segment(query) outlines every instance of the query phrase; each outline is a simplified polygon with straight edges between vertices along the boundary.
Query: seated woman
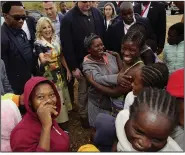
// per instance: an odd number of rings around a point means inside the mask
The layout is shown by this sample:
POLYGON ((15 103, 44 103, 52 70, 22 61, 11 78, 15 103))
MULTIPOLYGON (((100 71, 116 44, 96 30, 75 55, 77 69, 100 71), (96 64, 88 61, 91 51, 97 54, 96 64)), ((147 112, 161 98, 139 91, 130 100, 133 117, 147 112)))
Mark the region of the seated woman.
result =
POLYGON ((126 109, 121 111, 117 116, 115 124, 117 137, 118 138, 117 149, 118 152, 127 151, 140 151, 144 152, 173 151, 182 151, 178 144, 170 137, 170 135, 174 128, 176 124, 176 120, 178 115, 177 109, 177 105, 174 103, 175 99, 168 93, 164 90, 148 88, 144 88, 144 89, 138 96, 134 101, 130 108, 130 111, 126 109))
POLYGON ((22 120, 21 115, 19 110, 17 106, 13 101, 8 99, 3 99, 5 100, 1 100, 1 151, 4 152, 11 152, 12 150, 10 146, 10 135, 15 126, 22 120))
MULTIPOLYGON (((108 53, 104 52, 104 46, 100 37, 94 34, 91 34, 91 35, 85 38, 84 43, 85 47, 87 50, 89 54, 84 59, 84 61, 82 65, 83 67, 83 72, 86 74, 92 74, 95 81, 103 85, 110 86, 114 87, 113 86, 121 84, 122 81, 119 75, 118 76, 119 70, 118 65, 115 57, 108 53)), ((111 102, 110 97, 97 92, 95 88, 91 86, 89 89, 88 96, 88 110, 89 122, 91 127, 94 127, 94 122, 96 118, 96 116, 100 113, 105 113, 110 114, 111 110, 111 102)))
POLYGON ((62 53, 61 48, 60 41, 55 32, 54 28, 49 18, 45 17, 41 17, 38 21, 36 28, 36 33, 35 50, 36 54, 39 58, 40 64, 40 73, 42 73, 41 77, 42 76, 43 76, 54 82, 60 95, 61 99, 61 104, 62 108, 61 113, 57 118, 57 123, 59 123, 60 127, 64 128, 64 123, 67 123, 68 119, 68 111, 66 110, 71 110, 72 106, 67 86, 65 77, 64 76, 64 72, 62 72, 62 65, 64 66, 67 71, 67 79, 69 82, 71 78, 71 74, 68 67, 65 59, 62 53))
POLYGON ((54 119, 60 114, 61 106, 60 96, 54 83, 43 77, 33 77, 25 83, 24 94, 24 102, 27 112, 24 117, 21 121, 13 130, 11 134, 10 141, 11 147, 13 152, 42 152, 46 151, 55 152, 65 152, 69 151, 69 137, 58 125, 54 119))

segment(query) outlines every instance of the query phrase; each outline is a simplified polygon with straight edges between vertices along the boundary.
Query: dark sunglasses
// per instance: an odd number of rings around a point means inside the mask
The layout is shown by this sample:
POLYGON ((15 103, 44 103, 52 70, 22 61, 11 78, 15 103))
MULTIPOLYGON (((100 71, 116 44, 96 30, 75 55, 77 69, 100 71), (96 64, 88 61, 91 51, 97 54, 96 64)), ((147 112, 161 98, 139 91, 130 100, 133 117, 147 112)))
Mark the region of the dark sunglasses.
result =
POLYGON ((80 1, 83 3, 91 2, 93 1, 80 1))
POLYGON ((18 15, 13 15, 7 14, 10 16, 15 20, 19 21, 21 18, 23 21, 26 20, 27 16, 22 15, 24 16, 18 15))

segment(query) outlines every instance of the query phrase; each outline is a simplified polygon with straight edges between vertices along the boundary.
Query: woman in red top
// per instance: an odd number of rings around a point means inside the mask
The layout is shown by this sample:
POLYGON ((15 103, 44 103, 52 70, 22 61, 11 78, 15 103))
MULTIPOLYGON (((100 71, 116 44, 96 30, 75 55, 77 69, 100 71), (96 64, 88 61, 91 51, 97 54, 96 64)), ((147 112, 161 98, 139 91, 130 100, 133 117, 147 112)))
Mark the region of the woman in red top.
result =
POLYGON ((13 152, 42 152, 46 151, 55 152, 60 152, 64 151, 65 152, 69 151, 69 137, 58 125, 54 119, 60 113, 61 107, 60 98, 56 88, 54 84, 50 81, 45 78, 41 77, 34 77, 27 81, 24 90, 24 102, 27 112, 20 123, 14 128, 11 134, 10 140, 10 144, 13 152))

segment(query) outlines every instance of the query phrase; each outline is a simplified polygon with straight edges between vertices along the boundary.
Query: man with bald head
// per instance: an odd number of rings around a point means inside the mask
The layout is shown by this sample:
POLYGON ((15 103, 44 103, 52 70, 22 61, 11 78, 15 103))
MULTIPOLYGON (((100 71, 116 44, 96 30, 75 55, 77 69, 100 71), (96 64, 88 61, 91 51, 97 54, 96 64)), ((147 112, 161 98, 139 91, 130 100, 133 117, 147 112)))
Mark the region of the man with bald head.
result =
POLYGON ((140 23, 144 24, 147 28, 148 30, 146 31, 150 33, 150 35, 151 39, 155 41, 155 37, 150 26, 149 22, 147 18, 144 18, 137 14, 134 14, 134 11, 133 6, 131 2, 122 2, 121 6, 120 7, 120 17, 114 19, 112 23, 112 25, 110 25, 106 33, 105 38, 105 45, 107 50, 109 50, 117 52, 120 54, 121 50, 121 42, 123 37, 131 26, 136 23, 140 23))

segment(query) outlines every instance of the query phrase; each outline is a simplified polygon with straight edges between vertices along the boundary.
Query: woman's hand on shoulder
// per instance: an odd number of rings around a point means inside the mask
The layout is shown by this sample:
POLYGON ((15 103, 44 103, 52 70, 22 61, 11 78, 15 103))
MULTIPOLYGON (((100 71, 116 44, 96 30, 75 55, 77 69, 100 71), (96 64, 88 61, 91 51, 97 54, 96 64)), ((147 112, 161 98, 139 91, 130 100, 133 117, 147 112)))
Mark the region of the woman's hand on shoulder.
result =
POLYGON ((90 74, 85 74, 85 76, 88 82, 92 84, 94 82, 95 82, 93 78, 93 75, 92 74, 88 75, 90 74))
POLYGON ((47 103, 41 103, 37 110, 37 112, 36 112, 39 119, 43 127, 51 127, 52 125, 52 115, 57 115, 58 113, 56 110, 56 106, 52 105, 48 105, 47 103))
POLYGON ((119 55, 117 52, 106 50, 106 52, 116 57, 120 56, 119 55))
POLYGON ((131 85, 132 81, 131 83, 132 77, 130 76, 128 76, 123 73, 119 73, 117 79, 117 84, 120 85, 125 88, 131 87, 131 85))

